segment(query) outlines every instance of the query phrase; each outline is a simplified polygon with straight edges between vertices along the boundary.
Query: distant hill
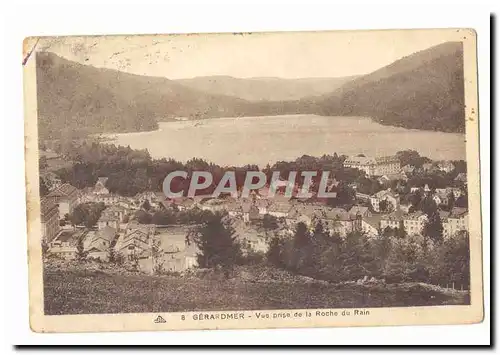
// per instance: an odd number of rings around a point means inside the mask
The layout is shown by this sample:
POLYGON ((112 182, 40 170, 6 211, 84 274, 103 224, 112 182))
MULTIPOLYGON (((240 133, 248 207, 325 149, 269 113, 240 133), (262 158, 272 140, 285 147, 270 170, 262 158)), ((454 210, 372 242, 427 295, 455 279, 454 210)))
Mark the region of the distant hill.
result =
POLYGON ((70 61, 48 52, 37 52, 37 76, 39 133, 41 138, 57 138, 66 133, 79 134, 152 130, 157 128, 157 122, 182 117, 201 119, 216 117, 229 117, 292 114, 315 114, 329 116, 367 116, 382 124, 410 128, 451 132, 464 132, 465 123, 464 110, 463 48, 460 42, 448 42, 410 55, 367 75, 349 78, 301 79, 293 80, 274 78, 237 79, 230 77, 208 77, 174 81, 166 78, 141 76, 103 68, 97 68, 70 61), (318 92, 326 92, 330 86, 332 91, 317 96, 318 92), (299 99, 291 98, 305 95, 299 99))
POLYGON ((317 97, 303 99, 298 104, 300 111, 325 115, 370 116, 376 121, 383 124, 410 128, 451 132, 464 132, 465 126, 463 60, 463 50, 461 42, 447 42, 407 56, 370 74, 359 77, 347 83, 331 93, 317 97))
POLYGON ((244 78, 237 78, 229 76, 207 76, 188 79, 175 80, 179 83, 193 89, 213 94, 225 95, 237 97, 251 101, 275 101, 296 100, 310 96, 317 96, 332 92, 346 83, 356 78, 356 76, 333 78, 310 78, 288 79, 269 77, 244 78))
POLYGON ((103 68, 97 68, 70 61, 48 52, 38 52, 37 57, 37 85, 39 128, 39 133, 42 138, 58 138, 65 132, 72 135, 79 134, 152 130, 157 128, 157 121, 168 120, 174 117, 185 117, 198 118, 239 116, 249 113, 258 114, 259 108, 255 106, 253 112, 248 101, 239 98, 209 94, 191 89, 166 78, 141 76, 103 68))

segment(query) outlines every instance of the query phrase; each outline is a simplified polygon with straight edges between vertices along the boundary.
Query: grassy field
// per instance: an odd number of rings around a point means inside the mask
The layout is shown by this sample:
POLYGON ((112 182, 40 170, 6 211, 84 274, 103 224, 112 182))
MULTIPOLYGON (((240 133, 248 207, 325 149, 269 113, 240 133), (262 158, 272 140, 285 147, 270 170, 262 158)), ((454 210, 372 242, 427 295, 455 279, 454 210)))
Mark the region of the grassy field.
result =
POLYGON ((468 294, 459 292, 446 292, 423 284, 372 285, 309 283, 300 283, 262 282, 245 281, 240 278, 229 279, 185 278, 174 276, 119 275, 95 270, 46 270, 44 283, 45 301, 45 314, 51 315, 62 314, 88 314, 145 312, 206 311, 271 309, 316 308, 385 307, 457 304, 468 304, 469 300, 468 294))

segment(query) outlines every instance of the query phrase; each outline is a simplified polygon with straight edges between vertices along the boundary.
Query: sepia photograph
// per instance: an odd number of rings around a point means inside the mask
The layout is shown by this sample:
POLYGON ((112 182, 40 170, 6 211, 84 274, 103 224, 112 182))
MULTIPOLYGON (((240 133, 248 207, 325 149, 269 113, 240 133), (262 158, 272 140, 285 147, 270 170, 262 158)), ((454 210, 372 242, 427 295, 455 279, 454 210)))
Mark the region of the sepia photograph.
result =
POLYGON ((470 29, 351 31, 35 37, 25 39, 22 63, 24 67, 28 230, 31 327, 38 332, 297 327, 402 324, 473 323, 482 320, 481 236, 476 55, 476 34, 470 29))

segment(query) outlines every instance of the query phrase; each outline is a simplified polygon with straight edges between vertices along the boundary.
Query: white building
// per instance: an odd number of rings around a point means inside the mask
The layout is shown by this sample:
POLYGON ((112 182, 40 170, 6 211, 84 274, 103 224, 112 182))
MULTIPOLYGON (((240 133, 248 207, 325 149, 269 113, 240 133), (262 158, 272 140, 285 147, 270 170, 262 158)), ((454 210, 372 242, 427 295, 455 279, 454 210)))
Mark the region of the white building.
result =
POLYGON ((389 175, 398 173, 401 169, 400 162, 395 156, 379 157, 362 157, 357 156, 353 157, 350 157, 345 160, 343 164, 345 168, 355 168, 363 171, 369 176, 376 176, 389 175))

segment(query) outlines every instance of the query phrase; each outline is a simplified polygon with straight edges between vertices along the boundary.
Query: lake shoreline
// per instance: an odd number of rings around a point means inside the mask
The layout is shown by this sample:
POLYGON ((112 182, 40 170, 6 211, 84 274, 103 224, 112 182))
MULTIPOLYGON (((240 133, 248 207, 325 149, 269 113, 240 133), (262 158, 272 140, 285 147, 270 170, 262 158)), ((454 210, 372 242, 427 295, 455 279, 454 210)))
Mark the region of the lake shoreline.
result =
POLYGON ((159 121, 159 129, 139 132, 101 134, 100 137, 106 139, 108 143, 139 149, 147 149, 154 159, 169 158, 184 162, 196 157, 221 165, 237 165, 254 164, 262 166, 280 161, 290 161, 304 155, 317 156, 338 154, 375 156, 392 155, 398 151, 412 149, 434 160, 465 160, 465 135, 461 133, 440 132, 383 125, 370 117, 348 116, 292 115, 278 115, 274 116, 228 117, 209 119, 159 121))

